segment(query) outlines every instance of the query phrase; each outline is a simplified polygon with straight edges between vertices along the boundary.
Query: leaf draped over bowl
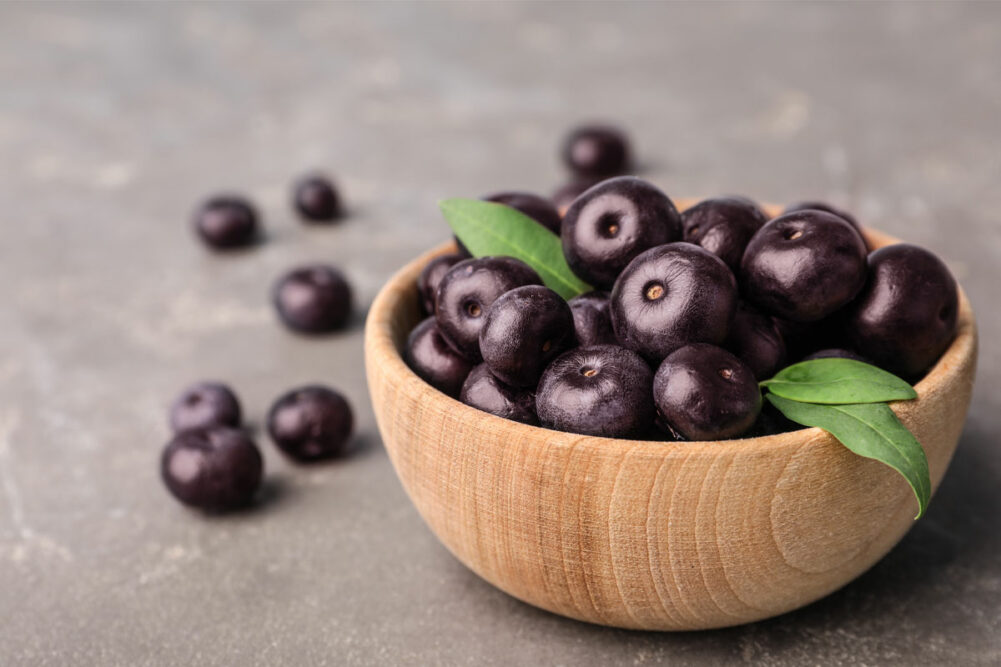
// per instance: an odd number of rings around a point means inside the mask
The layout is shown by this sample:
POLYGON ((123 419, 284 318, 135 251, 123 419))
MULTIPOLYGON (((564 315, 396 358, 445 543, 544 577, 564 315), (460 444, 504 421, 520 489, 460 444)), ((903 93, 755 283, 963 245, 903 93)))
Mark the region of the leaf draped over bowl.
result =
POLYGON ((927 460, 923 448, 911 432, 902 424, 888 405, 890 401, 915 399, 917 395, 913 387, 895 375, 869 364, 850 359, 826 358, 801 362, 784 368, 772 378, 759 384, 768 391, 766 399, 790 420, 802 425, 823 428, 855 454, 882 462, 900 473, 913 488, 918 504, 917 518, 923 515, 930 498, 931 486, 927 460))
POLYGON ((799 424, 821 428, 829 433, 855 454, 880 461, 900 473, 911 486, 918 503, 917 519, 923 515, 930 499, 931 487, 928 465, 923 448, 911 432, 902 424, 888 405, 884 403, 829 405, 804 403, 783 398, 774 394, 767 394, 766 399, 789 419, 799 424))
POLYGON ((875 366, 851 359, 835 358, 826 358, 797 363, 784 368, 772 378, 760 384, 771 392, 781 397, 802 402, 824 404, 848 404, 871 403, 913 399, 918 396, 912 386, 894 375, 875 366))
POLYGON ((575 275, 567 264, 559 237, 541 224, 517 210, 504 204, 461 198, 450 198, 438 203, 443 215, 455 234, 474 257, 495 256, 510 256, 525 262, 539 274, 545 285, 567 300, 594 289, 575 275))

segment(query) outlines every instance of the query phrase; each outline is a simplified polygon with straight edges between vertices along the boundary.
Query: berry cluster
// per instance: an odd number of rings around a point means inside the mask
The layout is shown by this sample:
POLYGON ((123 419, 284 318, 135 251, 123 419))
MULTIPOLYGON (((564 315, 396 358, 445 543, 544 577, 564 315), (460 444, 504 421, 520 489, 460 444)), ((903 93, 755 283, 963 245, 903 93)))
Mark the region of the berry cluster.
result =
MULTIPOLYGON (((715 440, 786 430, 790 425, 763 410, 759 383, 788 364, 809 358, 842 357, 863 360, 914 381, 932 366, 956 335, 958 305, 957 285, 945 265, 929 251, 904 243, 870 252, 855 218, 819 202, 795 203, 771 221, 751 199, 732 196, 707 199, 679 214, 670 198, 646 180, 621 175, 600 181, 578 194, 561 218, 559 232, 567 265, 597 290, 565 301, 529 266, 513 257, 469 257, 461 253, 439 256, 426 266, 418 281, 419 300, 428 316, 412 332, 406 344, 406 362, 426 382, 469 405, 509 419, 563 431, 612 437, 715 440)), ((492 195, 552 229, 552 210, 524 193, 492 195)), ((600 143, 567 156, 622 165, 629 153, 618 148, 603 158, 600 143)))
MULTIPOLYGON (((239 399, 229 387, 219 382, 200 382, 186 389, 173 403, 168 417, 173 436, 161 454, 160 468, 163 481, 172 495, 187 505, 211 511, 233 509, 249 504, 259 489, 264 471, 264 458, 248 430, 242 428, 242 413, 239 399)), ((354 422, 351 406, 338 391, 317 384, 291 389, 276 400, 267 414, 267 431, 278 448, 295 462, 311 462, 347 453, 354 422)), ((294 268, 275 282, 271 297, 280 320, 291 330, 309 335, 342 330, 352 315, 352 291, 341 271, 321 263, 294 268)), ((197 209, 192 222, 198 237, 210 248, 219 252, 253 245, 260 238, 258 213, 252 202, 236 194, 210 198, 197 209)), ((290 201, 301 219, 308 223, 333 222, 343 214, 339 193, 329 178, 314 173, 296 181, 290 201)))

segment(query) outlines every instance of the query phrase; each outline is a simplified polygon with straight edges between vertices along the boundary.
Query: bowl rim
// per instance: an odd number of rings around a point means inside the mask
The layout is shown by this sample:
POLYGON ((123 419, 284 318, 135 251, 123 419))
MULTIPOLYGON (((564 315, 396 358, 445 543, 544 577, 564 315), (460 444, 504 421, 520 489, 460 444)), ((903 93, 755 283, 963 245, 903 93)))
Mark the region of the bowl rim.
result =
MULTIPOLYGON (((644 450, 649 454, 662 456, 682 453, 686 456, 718 455, 720 443, 725 443, 728 452, 746 454, 765 454, 788 448, 794 448, 823 437, 833 440, 833 436, 815 426, 777 434, 715 441, 669 441, 613 438, 570 433, 512 421, 471 407, 431 386, 413 372, 404 360, 401 347, 406 341, 395 341, 392 329, 400 306, 408 291, 413 290, 414 305, 418 302, 414 283, 421 270, 432 258, 457 250, 454 241, 448 241, 423 253, 397 270, 383 286, 372 303, 365 324, 366 363, 379 365, 383 375, 408 383, 417 383, 430 390, 421 399, 436 401, 442 409, 455 411, 454 416, 461 421, 482 419, 502 422, 512 435, 524 434, 523 440, 555 445, 579 446, 587 442, 599 446, 608 453, 644 450)), ((957 280, 959 308, 955 338, 930 371, 914 386, 918 396, 917 400, 890 403, 897 414, 919 404, 939 387, 946 386, 963 367, 963 360, 975 353, 977 336, 975 317, 965 292, 957 280)), ((862 228, 863 235, 873 249, 904 242, 892 236, 871 228, 862 228)))

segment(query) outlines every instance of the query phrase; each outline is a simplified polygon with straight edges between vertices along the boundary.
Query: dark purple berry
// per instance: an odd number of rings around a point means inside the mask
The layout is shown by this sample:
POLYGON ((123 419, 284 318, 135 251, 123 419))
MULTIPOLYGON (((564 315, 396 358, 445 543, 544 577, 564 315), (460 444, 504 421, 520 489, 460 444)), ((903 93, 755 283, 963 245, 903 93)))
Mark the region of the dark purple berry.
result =
POLYGON ((215 382, 201 382, 186 389, 172 404, 169 416, 170 427, 175 433, 187 430, 202 429, 215 426, 239 427, 241 420, 241 409, 238 399, 232 390, 224 384, 215 382))
POLYGON ((914 378, 930 368, 948 347, 955 336, 959 309, 957 285, 949 270, 939 258, 925 249, 909 244, 896 244, 876 250, 868 258, 869 276, 867 284, 849 310, 846 322, 848 335, 853 343, 852 347, 879 366, 906 378, 914 378))
POLYGON ((685 243, 672 243, 653 248, 636 257, 622 273, 613 288, 610 304, 611 317, 616 337, 622 345, 640 354, 652 363, 658 363, 675 349, 694 342, 721 344, 725 340, 737 303, 737 287, 733 274, 721 259, 700 247, 685 243))
POLYGON ((249 504, 260 484, 263 470, 263 459, 253 440, 243 431, 226 427, 213 427, 206 429, 181 431, 168 443, 161 456, 161 476, 169 491, 182 503, 202 509, 219 511, 233 509, 249 504))
POLYGON ((443 276, 453 266, 464 259, 462 255, 455 253, 436 256, 426 265, 418 277, 417 286, 423 312, 427 315, 434 315, 438 287, 443 276))
POLYGON ((541 285, 527 285, 507 292, 496 299, 488 309, 479 337, 479 345, 482 357, 494 376, 506 384, 516 387, 535 388, 543 372, 552 360, 576 343, 573 315, 566 301, 554 291, 541 285))
POLYGON ((519 389, 508 386, 495 377, 485 363, 473 368, 463 385, 459 399, 464 403, 478 409, 503 418, 531 425, 538 425, 538 419, 535 412, 535 392, 529 389, 519 389))
POLYGON ((653 425, 654 408, 651 391, 652 372, 643 359, 633 352, 617 345, 599 345, 574 349, 557 358, 546 370, 539 384, 536 399, 537 412, 543 425, 557 430, 588 435, 621 438, 640 437, 645 435, 653 425))
POLYGON ((598 289, 610 289, 619 274, 632 259, 647 249, 681 239, 681 219, 671 200, 660 190, 643 180, 633 177, 619 177, 604 181, 589 189, 574 201, 564 217, 561 235, 564 253, 568 264, 575 274, 598 289))
POLYGON ((481 358, 479 346, 479 334, 485 320, 487 310, 498 297, 514 288, 532 284, 542 285, 542 281, 538 274, 525 263, 510 257, 498 256, 465 260, 454 265, 442 278, 438 287, 436 318, 443 337, 455 350, 471 361, 477 361, 481 358))
POLYGON ((294 269, 279 279, 273 290, 273 301, 281 319, 289 328, 302 333, 324 333, 342 329, 351 315, 352 297, 351 288, 340 271, 328 265, 311 265, 294 269))
POLYGON ((605 292, 594 291, 573 298, 568 302, 573 316, 575 330, 579 345, 583 347, 605 344, 617 344, 611 321, 609 306, 609 294, 605 292))
POLYGON ((293 197, 294 206, 304 220, 315 222, 328 222, 338 218, 342 214, 339 194, 332 182, 322 175, 315 174, 304 177, 295 186, 293 197))
POLYGON ((417 375, 437 389, 453 397, 457 397, 465 380, 473 365, 449 346, 441 335, 434 317, 429 317, 421 322, 410 334, 408 338, 405 358, 408 365, 417 375))
POLYGON ((653 392, 658 414, 658 423, 684 439, 694 441, 712 441, 737 437, 749 430, 758 418, 762 401, 758 384, 751 369, 732 354, 716 346, 705 344, 693 344, 678 349, 665 359, 655 374, 653 385, 653 392))
POLYGON ((863 287, 866 277, 866 247, 861 237, 847 222, 836 216, 816 209, 782 215, 767 224, 750 240, 741 263, 741 285, 747 299, 766 313, 798 322, 814 322, 829 316, 852 300, 863 287))
POLYGON ((326 387, 313 385, 294 389, 281 396, 272 406, 267 416, 267 429, 275 444, 286 454, 297 461, 308 462, 337 456, 346 453, 354 422, 352 409, 346 399, 338 392, 326 387))
POLYGON ((247 200, 237 196, 218 196, 210 199, 203 204, 194 215, 193 223, 197 233, 206 244, 215 249, 228 249, 251 245, 256 240, 258 225, 258 217, 254 208, 247 200))
POLYGON ((786 347, 778 326, 773 318, 758 311, 745 302, 740 301, 733 319, 724 347, 748 365, 757 379, 762 381, 770 378, 784 366, 786 358, 786 347))
POLYGON ((685 241, 698 245, 718 256, 734 271, 739 270, 741 259, 748 243, 757 231, 766 223, 766 219, 756 205, 741 198, 725 197, 705 200, 682 213, 682 218, 685 241))
POLYGON ((575 175, 582 177, 605 177, 623 174, 629 170, 631 158, 628 139, 622 131, 615 127, 595 124, 577 127, 566 137, 562 150, 562 157, 565 164, 575 175))

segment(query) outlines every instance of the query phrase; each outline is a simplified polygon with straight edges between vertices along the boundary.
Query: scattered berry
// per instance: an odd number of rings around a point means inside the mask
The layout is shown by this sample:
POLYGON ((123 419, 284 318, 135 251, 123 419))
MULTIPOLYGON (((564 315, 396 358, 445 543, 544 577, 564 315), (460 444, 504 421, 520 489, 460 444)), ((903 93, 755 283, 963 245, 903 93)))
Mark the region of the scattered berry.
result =
POLYGON ((230 510, 249 504, 260 485, 263 469, 263 459, 253 440, 243 431, 226 427, 213 427, 206 429, 183 431, 175 436, 164 449, 161 459, 161 476, 169 491, 182 503, 205 510, 230 510))
POLYGON ((274 442, 286 454, 299 462, 307 462, 334 457, 346 452, 354 421, 351 406, 340 393, 327 387, 312 385, 294 389, 281 396, 272 406, 267 416, 267 429, 274 442))
POLYGON ((332 182, 324 176, 317 174, 313 174, 303 178, 296 183, 293 195, 293 202, 296 209, 304 220, 312 222, 327 222, 332 221, 341 216, 342 212, 339 194, 332 182))
POLYGON ((245 199, 235 196, 218 196, 210 199, 203 204, 194 215, 193 224, 198 235, 210 247, 216 249, 228 249, 247 246, 255 241, 258 229, 258 216, 252 205, 245 199))
POLYGON ((585 125, 575 128, 565 139, 562 151, 563 162, 576 176, 585 178, 606 177, 624 174, 630 169, 631 158, 628 139, 620 129, 605 125, 585 125))
POLYGON ((294 269, 279 279, 273 290, 273 302, 283 323, 291 329, 298 332, 311 334, 331 332, 343 328, 351 315, 352 293, 349 285, 341 272, 330 266, 317 264, 294 269))
POLYGON ((169 415, 170 426, 174 433, 189 430, 202 429, 215 426, 239 427, 241 420, 241 409, 239 401, 233 391, 224 384, 216 382, 201 382, 186 389, 172 404, 169 415))

